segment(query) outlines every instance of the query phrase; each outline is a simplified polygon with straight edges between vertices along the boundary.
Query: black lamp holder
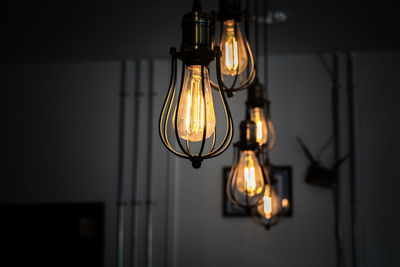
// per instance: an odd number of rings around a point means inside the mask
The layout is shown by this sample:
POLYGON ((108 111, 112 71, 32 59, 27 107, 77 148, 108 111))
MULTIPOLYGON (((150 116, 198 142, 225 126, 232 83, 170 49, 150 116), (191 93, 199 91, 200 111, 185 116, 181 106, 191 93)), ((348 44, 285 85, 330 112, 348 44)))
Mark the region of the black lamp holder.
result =
POLYGON ((268 105, 269 101, 265 99, 264 100, 263 94, 264 88, 262 84, 258 82, 258 79, 256 79, 256 81, 249 87, 247 91, 248 93, 248 98, 246 102, 247 107, 250 108, 260 107, 261 108, 265 107, 266 102, 268 105))
POLYGON ((240 139, 236 144, 235 142, 234 146, 239 148, 241 151, 246 150, 251 150, 256 151, 258 147, 258 145, 256 141, 256 125, 253 121, 249 120, 245 120, 241 122, 240 127, 240 139))
POLYGON ((194 1, 193 4, 192 12, 187 13, 183 16, 181 24, 182 28, 182 43, 179 52, 176 52, 177 58, 181 59, 185 65, 199 65, 207 67, 214 60, 220 48, 212 49, 212 41, 211 26, 212 24, 210 15, 202 11, 200 1, 194 1))

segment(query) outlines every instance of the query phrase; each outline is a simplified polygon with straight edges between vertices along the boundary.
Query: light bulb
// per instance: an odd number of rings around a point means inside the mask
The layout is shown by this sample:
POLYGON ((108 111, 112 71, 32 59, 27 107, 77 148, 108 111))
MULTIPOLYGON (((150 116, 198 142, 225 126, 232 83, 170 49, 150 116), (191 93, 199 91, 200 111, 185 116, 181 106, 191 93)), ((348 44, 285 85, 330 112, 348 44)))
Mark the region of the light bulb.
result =
POLYGON ((275 192, 275 191, 272 187, 270 191, 270 186, 266 184, 264 194, 263 201, 257 208, 258 213, 266 219, 270 219, 274 216, 278 214, 280 211, 280 204, 279 199, 275 192))
POLYGON ((220 44, 222 51, 222 60, 221 69, 222 73, 226 75, 235 76, 241 73, 246 69, 248 62, 248 58, 245 45, 242 36, 240 29, 235 20, 227 20, 223 22, 222 30, 222 34, 220 44))
POLYGON ((233 190, 232 195, 235 200, 240 204, 244 206, 250 206, 255 204, 260 199, 264 186, 264 178, 263 174, 262 169, 256 156, 253 150, 246 150, 241 152, 240 158, 236 166, 231 169, 230 180, 228 184, 231 188, 229 189, 233 190))
MULTIPOLYGON (((203 95, 201 73, 202 66, 198 65, 187 66, 184 78, 183 86, 179 106, 177 117, 177 122, 178 134, 180 138, 193 142, 202 141, 205 122, 206 124, 206 138, 210 137, 215 132, 215 116, 211 90, 209 76, 207 68, 204 68, 204 86, 205 98, 203 95), (206 117, 204 110, 206 107, 206 117)), ((173 122, 174 128, 175 126, 175 122, 173 122)))
POLYGON ((286 209, 289 208, 289 204, 290 206, 289 201, 287 198, 283 198, 282 201, 282 208, 286 209))
POLYGON ((250 109, 250 114, 251 120, 255 122, 256 126, 256 139, 257 143, 261 146, 267 143, 268 139, 268 127, 266 119, 264 113, 263 109, 259 107, 254 107, 250 109))

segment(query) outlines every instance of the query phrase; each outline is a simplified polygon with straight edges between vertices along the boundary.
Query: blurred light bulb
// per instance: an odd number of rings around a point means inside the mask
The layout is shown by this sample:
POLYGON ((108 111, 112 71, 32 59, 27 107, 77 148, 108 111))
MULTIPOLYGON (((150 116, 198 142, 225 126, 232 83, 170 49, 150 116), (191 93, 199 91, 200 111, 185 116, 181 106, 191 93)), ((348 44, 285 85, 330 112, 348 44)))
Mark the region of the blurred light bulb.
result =
POLYGON ((282 207, 286 209, 287 208, 289 208, 289 200, 287 198, 283 198, 282 201, 282 207))
POLYGON ((242 152, 240 158, 237 164, 231 171, 230 180, 232 184, 228 183, 228 187, 229 186, 234 189, 233 196, 236 201, 240 204, 245 206, 254 205, 256 201, 260 198, 264 187, 264 178, 263 174, 262 169, 256 156, 253 150, 246 150, 242 152))
POLYGON ((220 46, 222 50, 222 65, 221 63, 222 73, 226 75, 235 76, 241 73, 246 69, 248 62, 248 58, 245 45, 242 36, 240 29, 235 20, 227 20, 223 22, 222 31, 222 35, 220 43, 220 46))
POLYGON ((268 139, 268 127, 266 119, 264 114, 264 110, 262 108, 258 107, 254 107, 250 109, 250 114, 251 120, 255 122, 256 126, 256 139, 257 143, 261 146, 267 143, 268 139))
MULTIPOLYGON (((206 124, 206 138, 210 137, 215 132, 215 116, 211 90, 209 76, 207 68, 204 68, 204 84, 205 98, 203 95, 201 73, 202 67, 199 65, 191 65, 193 66, 188 66, 185 74, 184 79, 177 117, 177 122, 178 134, 180 138, 193 142, 202 141, 205 122, 206 124), (205 107, 207 113, 205 117, 204 111, 205 107)), ((173 122, 174 128, 176 124, 173 122)))
POLYGON ((257 208, 257 210, 259 214, 267 219, 271 219, 273 216, 277 215, 280 211, 280 206, 279 199, 276 194, 272 186, 271 191, 269 185, 266 185, 265 188, 264 194, 263 201, 257 208))

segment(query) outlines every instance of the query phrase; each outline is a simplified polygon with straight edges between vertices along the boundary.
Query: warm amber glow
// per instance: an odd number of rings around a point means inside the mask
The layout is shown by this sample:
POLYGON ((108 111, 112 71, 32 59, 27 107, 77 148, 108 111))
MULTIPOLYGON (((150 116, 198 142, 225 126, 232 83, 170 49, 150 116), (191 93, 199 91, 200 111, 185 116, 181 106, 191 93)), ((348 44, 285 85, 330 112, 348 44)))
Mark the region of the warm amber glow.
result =
POLYGON ((268 129, 266 120, 263 109, 259 107, 254 107, 256 108, 251 108, 250 112, 251 120, 255 122, 256 126, 256 141, 257 141, 259 145, 263 145, 267 143, 268 139, 268 129))
POLYGON ((228 20, 224 21, 222 29, 222 35, 220 43, 220 46, 222 50, 222 62, 221 66, 223 74, 227 75, 234 76, 241 73, 246 69, 248 62, 248 58, 244 42, 240 31, 234 20, 228 20))
POLYGON ((261 215, 267 219, 273 218, 271 217, 275 215, 280 211, 279 199, 275 192, 275 191, 272 187, 270 191, 270 189, 269 185, 266 185, 264 194, 263 201, 257 208, 258 213, 261 215))
POLYGON ((252 197, 262 192, 264 186, 264 182, 262 170, 254 152, 255 151, 243 151, 240 158, 234 173, 236 177, 236 184, 238 191, 252 197))
POLYGON ((289 200, 287 198, 283 198, 282 201, 282 207, 284 208, 288 208, 289 206, 289 200))
POLYGON ((177 118, 177 122, 178 134, 180 138, 193 142, 202 141, 204 126, 207 122, 206 138, 210 137, 215 130, 215 115, 213 105, 212 96, 209 77, 208 70, 204 68, 205 104, 203 95, 201 77, 201 66, 197 65, 193 65, 188 67, 185 74, 177 118), (206 117, 204 111, 205 107, 207 112, 206 117))
POLYGON ((264 213, 266 218, 270 218, 272 213, 272 201, 271 197, 267 196, 264 196, 263 199, 263 203, 264 213))

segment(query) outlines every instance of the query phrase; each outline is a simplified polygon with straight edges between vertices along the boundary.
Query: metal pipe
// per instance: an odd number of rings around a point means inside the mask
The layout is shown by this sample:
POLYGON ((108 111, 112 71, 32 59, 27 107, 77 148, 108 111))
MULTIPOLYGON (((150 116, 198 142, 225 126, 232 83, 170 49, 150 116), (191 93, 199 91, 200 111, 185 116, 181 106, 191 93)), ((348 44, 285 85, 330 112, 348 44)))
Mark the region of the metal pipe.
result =
POLYGON ((358 266, 357 228, 358 228, 357 213, 357 201, 358 197, 357 188, 356 159, 355 150, 355 126, 354 119, 355 121, 354 112, 354 88, 353 65, 353 58, 350 52, 347 55, 347 78, 348 108, 348 117, 349 151, 350 180, 351 208, 351 234, 352 256, 352 266, 354 267, 358 266))
POLYGON ((147 163, 146 196, 146 231, 147 235, 146 242, 146 267, 152 267, 152 206, 153 205, 152 198, 152 150, 153 122, 153 98, 155 94, 154 91, 154 73, 153 60, 150 60, 149 65, 149 77, 148 100, 148 126, 147 130, 148 144, 147 163))
MULTIPOLYGON (((244 21, 245 37, 248 42, 251 37, 250 36, 250 31, 249 27, 250 17, 250 0, 246 0, 245 5, 246 3, 245 19, 244 21)), ((250 70, 248 67, 246 71, 247 77, 251 76, 250 75, 250 70)))
POLYGON ((124 245, 125 220, 126 204, 125 182, 124 171, 125 171, 124 160, 125 148, 124 150, 125 132, 126 103, 126 98, 130 95, 127 91, 127 61, 122 59, 121 64, 121 69, 119 101, 119 137, 118 160, 118 199, 117 208, 118 212, 117 219, 117 267, 123 267, 124 245))
MULTIPOLYGON (((332 56, 333 71, 332 82, 332 111, 333 133, 333 145, 334 161, 335 163, 339 162, 340 158, 340 135, 339 137, 340 129, 339 106, 339 76, 338 57, 338 53, 333 53, 332 56)), ((341 243, 340 226, 340 205, 339 201, 341 198, 341 181, 340 173, 341 172, 337 171, 335 179, 336 181, 333 186, 334 202, 335 226, 336 250, 337 266, 341 266, 343 255, 342 247, 341 243)))
POLYGON ((259 5, 259 1, 257 0, 255 2, 255 9, 254 13, 256 20, 254 26, 255 36, 254 34, 255 52, 255 60, 254 67, 256 71, 258 71, 259 49, 259 27, 258 18, 259 14, 258 13, 259 5))
MULTIPOLYGON (((269 96, 268 79, 268 23, 264 23, 263 25, 264 29, 264 33, 263 31, 264 37, 263 41, 264 47, 264 95, 265 99, 269 100, 269 96)), ((264 15, 266 19, 268 15, 268 0, 265 0, 264 5, 264 15)))
POLYGON ((135 69, 135 82, 133 102, 133 149, 132 172, 132 192, 133 192, 131 204, 132 205, 131 222, 131 244, 132 252, 130 255, 130 262, 132 267, 137 266, 138 260, 138 238, 139 216, 140 191, 138 187, 139 185, 139 181, 137 173, 138 169, 138 143, 140 112, 139 106, 140 98, 139 100, 140 90, 140 78, 141 74, 140 67, 140 60, 137 59, 135 69))

